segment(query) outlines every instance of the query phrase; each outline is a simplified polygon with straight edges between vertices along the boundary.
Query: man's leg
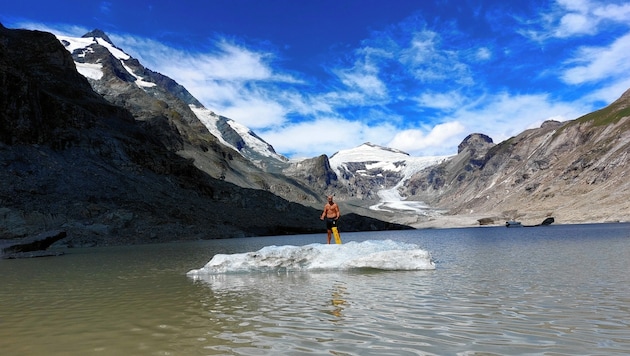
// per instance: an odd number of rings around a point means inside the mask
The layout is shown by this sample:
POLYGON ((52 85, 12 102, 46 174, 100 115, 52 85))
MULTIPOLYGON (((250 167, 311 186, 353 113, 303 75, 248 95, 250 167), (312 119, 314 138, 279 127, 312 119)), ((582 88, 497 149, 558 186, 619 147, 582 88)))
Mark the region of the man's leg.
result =
POLYGON ((332 232, 331 230, 327 230, 327 244, 330 244, 331 242, 331 236, 332 232))

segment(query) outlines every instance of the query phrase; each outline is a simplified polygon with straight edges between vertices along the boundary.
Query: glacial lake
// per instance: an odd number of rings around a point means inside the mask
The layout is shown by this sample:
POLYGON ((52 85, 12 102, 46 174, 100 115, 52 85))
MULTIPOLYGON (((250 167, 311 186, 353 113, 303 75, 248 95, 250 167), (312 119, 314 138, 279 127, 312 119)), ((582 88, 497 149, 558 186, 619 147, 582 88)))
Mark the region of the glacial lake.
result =
MULTIPOLYGON (((0 355, 481 355, 626 355, 630 349, 630 223, 561 225, 529 228, 485 227, 361 233, 340 233, 344 242, 389 241, 416 245, 430 253, 435 269, 423 270, 393 270, 374 268, 331 268, 299 271, 273 270, 228 273, 192 278, 186 272, 202 267, 217 254, 238 254, 285 246, 303 246, 325 242, 325 234, 214 240, 137 246, 66 249, 64 256, 15 260, 0 260, 0 355)), ((404 254, 395 258, 405 260, 404 254)))

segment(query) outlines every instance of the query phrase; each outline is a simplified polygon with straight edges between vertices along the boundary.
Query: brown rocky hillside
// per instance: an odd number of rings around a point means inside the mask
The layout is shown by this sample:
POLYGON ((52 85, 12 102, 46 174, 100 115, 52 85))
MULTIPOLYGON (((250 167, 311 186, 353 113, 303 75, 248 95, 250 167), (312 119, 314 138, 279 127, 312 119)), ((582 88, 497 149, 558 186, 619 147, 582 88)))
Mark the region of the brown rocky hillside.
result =
MULTIPOLYGON (((512 218, 531 224, 540 223, 545 217, 553 216, 558 223, 578 223, 626 221, 630 220, 630 90, 607 107, 567 123, 545 122, 540 128, 529 130, 496 145, 479 135, 471 135, 460 147, 460 151, 455 158, 443 164, 429 168, 417 174, 405 184, 404 192, 413 199, 425 201, 432 206, 448 210, 452 224, 456 215, 466 225, 484 217, 495 223, 503 223, 512 218)), ((425 221, 415 221, 417 226, 426 226, 437 222, 425 221)))

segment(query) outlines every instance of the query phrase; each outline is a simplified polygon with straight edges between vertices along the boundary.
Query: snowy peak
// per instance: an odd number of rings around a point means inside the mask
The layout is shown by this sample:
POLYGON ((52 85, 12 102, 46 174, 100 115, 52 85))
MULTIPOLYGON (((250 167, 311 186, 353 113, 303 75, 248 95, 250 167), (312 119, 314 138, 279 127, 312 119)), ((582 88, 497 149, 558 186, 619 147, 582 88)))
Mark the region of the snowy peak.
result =
POLYGON ((410 155, 402 151, 377 145, 368 142, 352 149, 342 150, 337 152, 331 156, 330 160, 337 162, 358 162, 377 161, 407 159, 410 155))
POLYGON ((245 126, 225 117, 218 115, 204 107, 189 105, 192 111, 214 136, 218 138, 223 144, 228 146, 239 152, 259 166, 267 166, 265 159, 272 159, 273 161, 288 162, 287 158, 276 153, 273 147, 260 138, 255 133, 245 126))
POLYGON ((230 147, 255 164, 262 168, 284 164, 288 159, 274 151, 273 147, 263 140, 248 128, 230 119, 221 116, 206 108, 183 87, 170 78, 146 68, 136 59, 132 57, 116 46, 102 30, 96 29, 80 37, 56 36, 65 47, 72 55, 78 72, 92 81, 93 87, 101 87, 97 92, 112 91, 105 82, 114 75, 124 82, 133 84, 153 97, 168 102, 165 96, 173 96, 186 104, 198 121, 202 123, 222 144, 230 147))
POLYGON ((370 171, 376 174, 383 174, 384 171, 401 173, 405 176, 413 174, 418 170, 437 163, 441 162, 451 156, 445 156, 413 157, 406 153, 396 149, 380 146, 370 143, 365 143, 357 147, 346 150, 342 150, 336 153, 329 159, 331 167, 335 170, 338 175, 344 170, 368 176, 370 171))
POLYGON ((104 47, 116 58, 120 60, 127 60, 131 58, 131 56, 127 54, 122 50, 115 46, 107 36, 103 34, 103 37, 99 36, 87 36, 91 33, 101 33, 103 31, 96 30, 81 37, 75 37, 56 35, 56 36, 71 54, 80 58, 86 57, 85 56, 86 51, 91 51, 90 47, 96 44, 104 47), (78 52, 84 52, 82 54, 78 52))
POLYGON ((357 147, 337 152, 329 159, 330 165, 341 181, 349 190, 349 198, 355 198, 363 200, 376 200, 383 202, 394 200, 399 201, 405 199, 398 194, 398 189, 415 173, 427 167, 438 164, 450 158, 451 156, 414 157, 402 151, 369 143, 365 143, 357 147))
POLYGON ((84 38, 92 38, 97 39, 95 38, 100 38, 104 40, 113 46, 115 45, 113 43, 105 33, 105 32, 99 29, 94 30, 87 33, 82 36, 84 38))

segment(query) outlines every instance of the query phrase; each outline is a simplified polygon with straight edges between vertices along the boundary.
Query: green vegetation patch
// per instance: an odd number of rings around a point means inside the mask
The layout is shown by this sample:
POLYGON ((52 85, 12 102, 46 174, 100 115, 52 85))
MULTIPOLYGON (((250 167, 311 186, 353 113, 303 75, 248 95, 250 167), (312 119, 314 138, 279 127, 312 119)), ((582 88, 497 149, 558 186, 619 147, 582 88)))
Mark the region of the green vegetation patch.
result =
POLYGON ((603 126, 616 123, 624 117, 630 116, 630 107, 619 109, 614 106, 610 106, 589 114, 587 114, 575 120, 580 123, 585 123, 590 121, 596 126, 603 126))
POLYGON ((626 107, 619 107, 622 105, 616 105, 612 104, 612 105, 585 115, 559 128, 554 135, 554 139, 556 137, 567 127, 584 123, 590 123, 594 126, 604 126, 618 123, 622 118, 630 116, 630 106, 626 107))

